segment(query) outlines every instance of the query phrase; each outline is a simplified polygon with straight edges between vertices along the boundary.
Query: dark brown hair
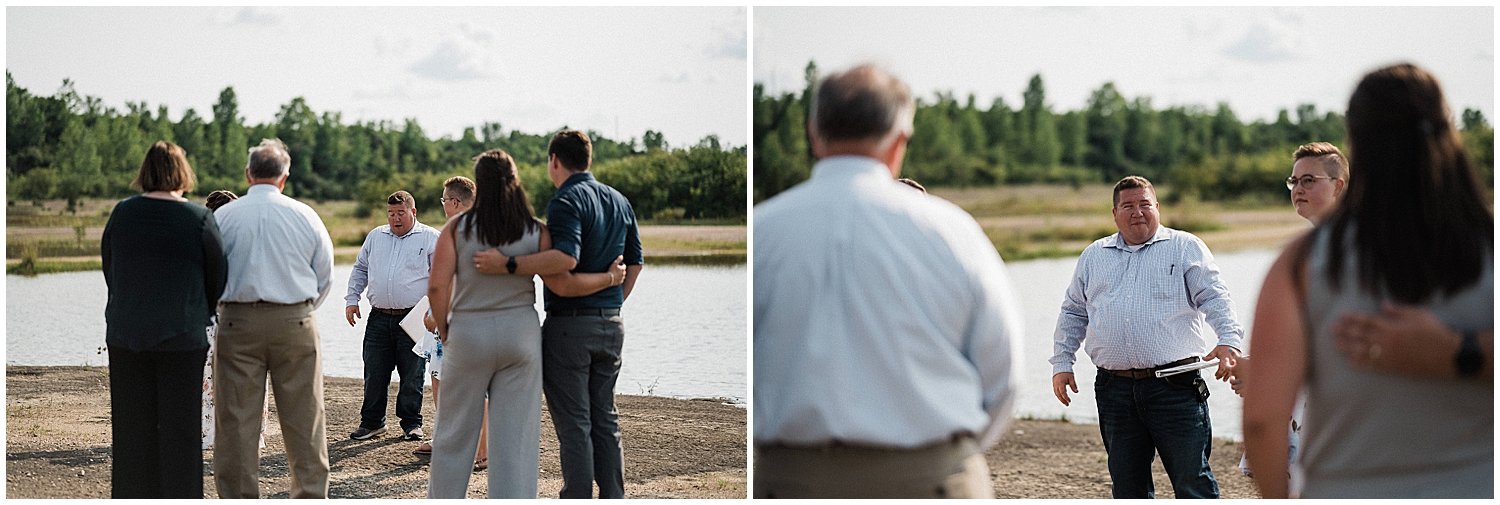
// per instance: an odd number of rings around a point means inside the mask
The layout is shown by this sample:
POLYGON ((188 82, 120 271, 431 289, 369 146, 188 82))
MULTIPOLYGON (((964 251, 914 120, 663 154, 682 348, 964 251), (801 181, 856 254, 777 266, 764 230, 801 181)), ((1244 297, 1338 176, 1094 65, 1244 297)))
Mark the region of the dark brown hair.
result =
POLYGON ((1493 245, 1493 216, 1485 204, 1482 185, 1462 145, 1437 79, 1425 70, 1405 63, 1374 70, 1362 79, 1350 99, 1345 121, 1352 169, 1362 175, 1350 181, 1344 200, 1321 225, 1329 228, 1327 277, 1337 287, 1346 257, 1357 258, 1358 286, 1367 293, 1387 294, 1398 302, 1413 304, 1426 302, 1439 292, 1452 294, 1478 281, 1493 245), (1352 235, 1353 254, 1346 252, 1345 242, 1352 235))
POLYGON ((443 183, 444 188, 454 195, 453 198, 463 201, 467 201, 472 204, 476 189, 475 181, 463 176, 452 176, 443 183))
POLYGON ((909 87, 903 82, 876 66, 866 64, 826 77, 818 87, 812 108, 812 123, 818 136, 826 141, 879 139, 899 128, 909 128, 915 105, 909 87))
POLYGON ((192 190, 196 184, 195 174, 186 157, 186 153, 181 147, 167 141, 157 141, 149 149, 140 167, 138 174, 131 185, 145 192, 163 191, 192 190))
POLYGON ((1139 176, 1126 176, 1116 183, 1114 187, 1112 196, 1113 206, 1118 206, 1119 200, 1119 195, 1123 190, 1128 189, 1144 188, 1150 191, 1154 197, 1156 192, 1151 182, 1143 177, 1139 176))
POLYGON ((415 199, 410 193, 404 190, 398 190, 387 197, 387 205, 403 205, 409 208, 415 208, 415 199))
POLYGON ((535 216, 523 187, 520 182, 515 164, 511 156, 503 150, 495 149, 484 152, 475 158, 474 172, 476 188, 474 205, 459 217, 459 226, 466 236, 491 246, 498 246, 518 241, 528 232, 538 229, 541 225, 535 216))
POLYGON ((1337 146, 1327 142, 1314 142, 1299 146, 1295 152, 1293 162, 1309 157, 1320 158, 1324 166, 1324 172, 1331 177, 1348 181, 1350 172, 1348 160, 1337 146))
POLYGON ((554 135, 549 143, 548 152, 549 157, 556 156, 563 167, 574 172, 579 172, 587 170, 591 164, 592 148, 591 141, 586 133, 576 130, 563 130, 554 135))
POLYGON ((209 210, 214 211, 226 204, 238 198, 236 194, 227 190, 216 190, 207 195, 205 205, 209 210))

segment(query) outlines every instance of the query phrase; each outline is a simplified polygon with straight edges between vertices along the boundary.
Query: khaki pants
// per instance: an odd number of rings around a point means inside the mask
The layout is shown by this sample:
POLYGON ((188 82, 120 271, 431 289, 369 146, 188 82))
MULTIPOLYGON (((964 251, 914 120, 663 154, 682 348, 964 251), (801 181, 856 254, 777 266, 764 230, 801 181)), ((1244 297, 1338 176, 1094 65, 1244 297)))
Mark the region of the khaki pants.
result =
POLYGON ((214 369, 216 444, 213 460, 216 486, 220 498, 256 498, 260 497, 258 440, 264 406, 266 377, 269 373, 275 397, 291 475, 290 497, 295 498, 326 498, 330 486, 319 337, 314 324, 311 301, 290 305, 263 303, 221 305, 214 369))
POLYGON ((806 448, 759 444, 755 451, 754 498, 956 498, 993 499, 993 488, 985 458, 972 437, 959 437, 952 440, 913 449, 897 449, 840 445, 806 448))

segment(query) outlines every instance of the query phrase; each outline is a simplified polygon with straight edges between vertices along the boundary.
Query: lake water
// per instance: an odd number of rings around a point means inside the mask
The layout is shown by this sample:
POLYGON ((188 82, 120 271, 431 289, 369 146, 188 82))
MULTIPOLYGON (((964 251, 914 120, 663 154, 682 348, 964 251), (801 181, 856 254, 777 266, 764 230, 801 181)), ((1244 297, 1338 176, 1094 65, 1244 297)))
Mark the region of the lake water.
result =
MULTIPOLYGON (((1052 339, 1065 290, 1071 281, 1077 257, 1007 263, 1025 318, 1024 362, 1022 369, 1021 391, 1017 401, 1016 415, 1047 419, 1066 418, 1075 422, 1098 423, 1098 416, 1093 392, 1094 365, 1081 348, 1074 366, 1079 392, 1071 395, 1072 405, 1065 408, 1051 392, 1051 365, 1047 362, 1052 353, 1052 339)), ((1258 293, 1266 273, 1280 251, 1274 250, 1250 250, 1214 255, 1224 282, 1234 303, 1236 314, 1248 337, 1258 293)), ((1241 439, 1241 400, 1226 383, 1212 379, 1212 369, 1206 369, 1204 375, 1208 379, 1211 393, 1209 398, 1211 421, 1215 437, 1241 439)), ((1204 325, 1206 341, 1217 341, 1212 329, 1204 325)))
MULTIPOLYGON (((626 328, 622 368, 616 391, 622 394, 649 394, 682 398, 723 397, 743 406, 747 390, 746 358, 747 354, 747 271, 745 266, 648 266, 623 309, 626 328)), ((6 363, 21 365, 107 365, 107 354, 97 352, 104 344, 106 291, 101 271, 88 271, 26 277, 7 274, 6 298, 6 363)), ((365 326, 363 318, 352 328, 343 318, 343 300, 352 266, 335 266, 331 293, 315 314, 322 342, 324 374, 339 377, 362 377, 361 345, 365 326)), ((369 314, 368 301, 363 300, 362 313, 369 314)), ((539 280, 537 310, 542 308, 539 280)))

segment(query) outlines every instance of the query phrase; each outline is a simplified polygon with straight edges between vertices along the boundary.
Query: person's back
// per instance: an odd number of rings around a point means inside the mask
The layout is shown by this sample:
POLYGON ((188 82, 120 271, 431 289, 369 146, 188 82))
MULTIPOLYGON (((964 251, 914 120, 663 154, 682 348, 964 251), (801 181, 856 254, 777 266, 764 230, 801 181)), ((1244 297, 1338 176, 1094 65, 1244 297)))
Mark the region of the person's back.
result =
MULTIPOLYGON (((635 214, 628 200, 615 189, 598 181, 589 171, 573 174, 560 188, 548 206, 549 220, 566 220, 579 223, 578 236, 572 236, 566 228, 550 227, 554 248, 567 250, 577 259, 576 272, 605 272, 616 256, 625 256, 628 264, 639 264, 642 256, 638 240, 631 236, 636 232, 635 214)), ((624 300, 624 288, 617 286, 583 297, 561 297, 549 289, 543 290, 547 310, 587 308, 620 308, 624 300)))
POLYGON ((973 239, 984 236, 972 218, 951 203, 914 192, 878 170, 852 171, 847 166, 826 166, 809 181, 757 206, 755 210, 755 355, 758 396, 777 400, 756 403, 756 439, 791 443, 831 439, 898 447, 915 447, 952 435, 952 425, 984 425, 987 421, 982 390, 963 341, 984 300, 977 299, 980 283, 1008 284, 1004 267, 979 272, 966 255, 995 254, 991 245, 973 239), (848 412, 889 412, 893 402, 899 405, 905 433, 895 438, 886 416, 848 416, 848 412), (760 377, 805 376, 826 372, 827 381, 807 382, 760 381, 760 377), (870 360, 903 362, 868 366, 870 360))
MULTIPOLYGON (((1304 498, 1410 497, 1423 498, 1492 496, 1493 490, 1493 396, 1493 383, 1455 378, 1416 378, 1356 369, 1337 348, 1331 328, 1341 315, 1350 311, 1380 312, 1381 299, 1358 287, 1358 257, 1346 256, 1340 286, 1327 284, 1329 229, 1319 229, 1310 245, 1305 307, 1311 329, 1307 386, 1308 396, 1302 465, 1306 472, 1304 498)), ((1493 327, 1494 289, 1493 253, 1492 249, 1482 274, 1472 286, 1423 306, 1452 328, 1460 330, 1485 330, 1493 327)))
POLYGON ((224 301, 271 301, 279 303, 293 303, 303 301, 286 299, 279 292, 266 292, 261 286, 311 286, 314 291, 324 291, 327 286, 320 286, 316 265, 321 247, 319 243, 321 237, 326 237, 326 231, 315 229, 312 223, 321 222, 315 211, 305 204, 284 195, 269 185, 251 186, 244 196, 221 207, 215 213, 224 238, 226 255, 232 269, 226 293, 240 293, 237 299, 224 301), (268 257, 280 261, 264 261, 268 257), (245 284, 253 278, 255 284, 245 284))
POLYGON ((755 208, 754 312, 756 498, 982 498, 994 496, 983 449, 997 441, 1011 411, 1020 323, 1004 265, 978 224, 955 205, 917 193, 895 181, 910 137, 915 106, 907 85, 868 64, 833 75, 820 82, 809 130, 817 161, 810 179, 755 208))
POLYGON ((106 341, 109 346, 136 351, 202 349, 207 347, 205 332, 218 300, 207 298, 205 277, 211 275, 224 276, 224 258, 207 258, 204 245, 207 234, 219 235, 214 219, 205 207, 191 203, 136 196, 117 203, 105 231, 106 253, 109 257, 104 266, 110 294, 106 309, 106 341))
MULTIPOLYGON (((502 275, 486 275, 478 272, 471 261, 456 261, 455 266, 455 278, 452 305, 452 312, 467 312, 490 311, 521 307, 532 307, 535 303, 535 285, 532 276, 502 275)), ((457 218, 457 232, 454 237, 456 258, 468 258, 480 251, 497 246, 484 243, 477 233, 466 233, 466 227, 472 224, 473 215, 462 215, 457 218)), ((500 251, 507 256, 521 256, 539 251, 540 225, 535 228, 528 230, 521 239, 511 243, 497 245, 500 251)))

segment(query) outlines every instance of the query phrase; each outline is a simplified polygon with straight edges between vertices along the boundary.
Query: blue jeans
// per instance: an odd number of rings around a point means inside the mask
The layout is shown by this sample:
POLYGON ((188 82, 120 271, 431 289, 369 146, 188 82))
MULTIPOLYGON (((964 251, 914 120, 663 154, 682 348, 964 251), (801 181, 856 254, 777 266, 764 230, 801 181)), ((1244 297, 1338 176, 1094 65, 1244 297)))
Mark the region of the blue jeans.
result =
POLYGON ((623 498, 623 463, 621 438, 614 398, 614 389, 620 369, 624 330, 621 316, 595 316, 547 317, 542 327, 542 356, 543 390, 559 443, 560 464, 564 482, 559 498, 590 498, 595 481, 599 487, 599 498, 623 498))
POLYGON ((421 413, 425 359, 411 351, 415 343, 398 325, 403 317, 372 310, 368 319, 363 345, 364 377, 364 397, 361 409, 361 427, 372 429, 384 426, 392 369, 398 373, 400 381, 396 402, 395 411, 403 431, 421 427, 423 421, 421 413))
POLYGON ((1219 488, 1209 465, 1212 433, 1206 400, 1198 395, 1199 385, 1205 383, 1197 371, 1162 378, 1134 379, 1112 375, 1101 370, 1096 374, 1095 387, 1102 437, 1107 454, 1114 498, 1154 498, 1151 470, 1155 454, 1159 453, 1177 498, 1219 498, 1219 488))

